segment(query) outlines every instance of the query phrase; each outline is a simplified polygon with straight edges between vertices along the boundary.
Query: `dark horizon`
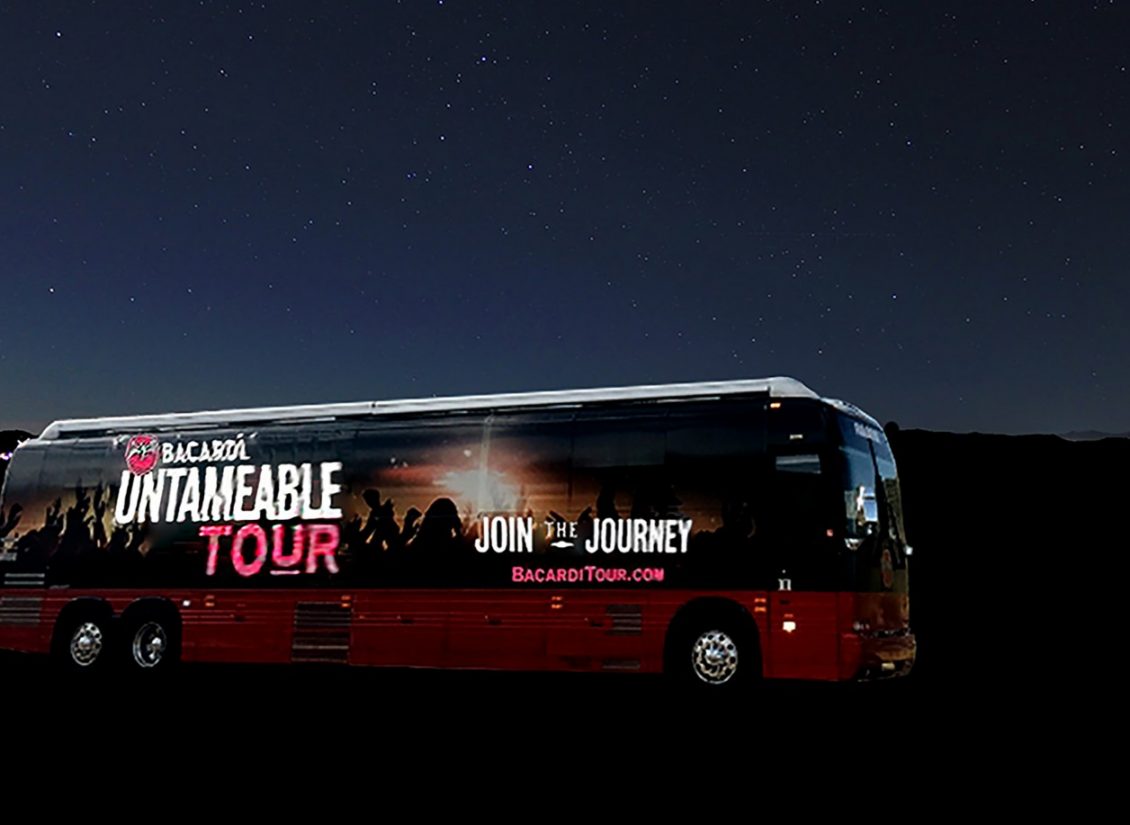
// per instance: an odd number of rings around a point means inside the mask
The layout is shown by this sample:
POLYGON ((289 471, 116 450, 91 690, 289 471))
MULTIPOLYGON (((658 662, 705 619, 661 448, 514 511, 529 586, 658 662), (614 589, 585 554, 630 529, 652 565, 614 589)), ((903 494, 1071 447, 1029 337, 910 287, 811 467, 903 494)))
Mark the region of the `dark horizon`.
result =
POLYGON ((1123 38, 1130 16, 1117 6, 950 3, 922 8, 788 3, 618 7, 585 2, 552 7, 438 2, 407 5, 278 3, 269 8, 23 5, 1 9, 0 232, 6 255, 0 274, 0 427, 34 431, 63 418, 787 375, 906 429, 1013 434, 1129 431, 1129 280, 1121 273, 1130 250, 1118 207, 1127 196, 1128 62, 1123 38))

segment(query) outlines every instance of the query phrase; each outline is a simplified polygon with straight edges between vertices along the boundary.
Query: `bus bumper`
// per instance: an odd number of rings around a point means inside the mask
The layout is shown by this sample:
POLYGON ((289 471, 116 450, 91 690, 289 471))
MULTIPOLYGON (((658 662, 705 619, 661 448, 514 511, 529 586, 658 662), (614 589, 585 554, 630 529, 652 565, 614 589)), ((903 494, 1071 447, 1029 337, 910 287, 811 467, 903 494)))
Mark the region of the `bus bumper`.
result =
POLYGON ((897 636, 885 637, 862 637, 852 633, 844 641, 843 649, 848 653, 844 662, 847 677, 858 681, 867 681, 905 676, 912 670, 916 654, 916 639, 912 633, 897 636))

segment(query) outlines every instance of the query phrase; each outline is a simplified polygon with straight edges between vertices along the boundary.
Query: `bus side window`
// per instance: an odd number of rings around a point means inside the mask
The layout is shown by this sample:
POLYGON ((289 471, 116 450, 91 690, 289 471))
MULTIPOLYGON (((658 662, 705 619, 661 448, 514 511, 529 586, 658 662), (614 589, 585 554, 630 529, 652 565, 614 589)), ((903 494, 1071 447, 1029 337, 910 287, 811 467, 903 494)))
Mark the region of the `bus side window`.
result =
MULTIPOLYGON (((534 552, 576 555, 582 551, 579 543, 562 541, 555 547, 549 546, 549 540, 567 537, 564 525, 574 519, 569 510, 570 476, 572 456, 572 411, 540 411, 499 413, 488 420, 486 471, 479 475, 485 485, 484 498, 485 511, 477 514, 488 519, 514 517, 533 520, 532 539, 526 539, 507 549, 526 553, 532 540, 534 552), (561 522, 562 536, 551 536, 547 524, 561 522)), ((492 539, 483 545, 502 551, 492 539)))
POLYGON ((755 403, 725 406, 690 406, 673 411, 668 420, 667 445, 667 466, 686 517, 692 519, 692 541, 685 564, 687 574, 696 585, 759 586, 769 573, 765 552, 764 533, 770 476, 766 458, 764 404, 755 403))
POLYGON ((776 450, 783 448, 789 451, 812 452, 814 447, 827 444, 829 422, 820 403, 803 399, 786 399, 781 401, 772 401, 768 403, 767 418, 767 433, 769 446, 776 450))
POLYGON ((459 581, 473 556, 474 527, 485 502, 482 480, 487 448, 482 417, 400 420, 366 422, 358 429, 349 459, 345 460, 339 506, 343 513, 343 553, 361 579, 437 584, 459 581))
POLYGON ((0 502, 0 553, 7 554, 3 559, 7 562, 17 561, 22 567, 38 567, 41 561, 33 551, 40 533, 45 526, 50 508, 50 501, 41 484, 41 477, 47 453, 46 449, 35 447, 25 447, 18 454, 4 480, 3 497, 0 502))
POLYGON ((575 422, 571 482, 570 508, 575 518, 656 518, 675 517, 680 504, 671 488, 665 472, 665 436, 664 419, 660 416, 619 415, 611 412, 580 414, 575 422))
POLYGON ((104 478, 110 462, 106 454, 111 447, 109 439, 91 439, 77 441, 56 449, 45 464, 41 487, 61 503, 61 507, 50 506, 57 514, 58 542, 48 561, 49 582, 77 584, 93 583, 106 574, 110 556, 114 506, 112 490, 116 488, 117 479, 104 478))

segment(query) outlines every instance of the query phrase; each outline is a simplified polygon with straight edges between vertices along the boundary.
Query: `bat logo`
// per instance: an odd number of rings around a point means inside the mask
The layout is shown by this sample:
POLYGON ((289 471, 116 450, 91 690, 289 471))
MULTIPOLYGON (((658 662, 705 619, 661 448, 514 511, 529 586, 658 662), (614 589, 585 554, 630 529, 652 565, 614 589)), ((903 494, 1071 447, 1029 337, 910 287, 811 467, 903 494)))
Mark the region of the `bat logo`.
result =
POLYGON ((147 474, 156 466, 159 457, 158 440, 154 435, 135 435, 129 439, 125 453, 125 460, 128 468, 134 475, 139 476, 147 474))

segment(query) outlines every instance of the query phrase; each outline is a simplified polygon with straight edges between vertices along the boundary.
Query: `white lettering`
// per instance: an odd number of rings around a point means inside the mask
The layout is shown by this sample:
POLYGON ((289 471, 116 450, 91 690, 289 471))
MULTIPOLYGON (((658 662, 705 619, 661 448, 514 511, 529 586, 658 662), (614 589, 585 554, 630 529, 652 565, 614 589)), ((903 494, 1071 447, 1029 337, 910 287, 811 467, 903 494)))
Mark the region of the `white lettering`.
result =
POLYGON ((489 518, 483 517, 478 536, 475 541, 475 548, 478 553, 487 553, 490 547, 489 526, 489 518))
POLYGON ((475 547, 478 553, 496 552, 533 553, 533 543, 534 521, 529 517, 497 517, 483 517, 478 537, 475 542, 475 547))
POLYGON ((674 545, 676 537, 676 531, 678 527, 678 521, 673 519, 667 519, 665 522, 665 532, 666 538, 664 550, 665 553, 674 553, 678 552, 674 545))
POLYGON ((133 482, 134 476, 132 472, 127 469, 122 472, 115 510, 115 522, 119 524, 127 524, 134 521, 138 503, 139 485, 133 482))
POLYGON ((201 521, 200 504, 200 474, 198 469, 194 468, 189 470, 186 478, 184 491, 180 505, 177 511, 176 522, 183 522, 190 517, 192 521, 197 522, 201 521))
MULTIPOLYGON (((129 470, 123 471, 115 502, 114 517, 117 524, 145 521, 154 522, 219 521, 335 520, 343 519, 343 510, 333 502, 344 486, 336 478, 343 468, 342 462, 321 462, 316 472, 311 463, 272 465, 245 464, 207 467, 176 466, 162 467, 143 476, 136 476, 129 470)), ((509 531, 502 544, 508 547, 533 549, 533 520, 516 519, 505 527, 509 531)), ((197 459, 210 449, 207 442, 188 442, 180 448, 197 459)), ((173 447, 175 464, 177 447, 173 447)))
POLYGON ((338 519, 342 517, 341 509, 334 507, 332 501, 333 495, 341 491, 341 486, 332 480, 332 475, 342 469, 342 462, 325 462, 321 464, 320 481, 321 502, 319 518, 330 519, 338 519))
POLYGON ((206 520, 217 521, 232 519, 232 507, 234 496, 234 466, 227 466, 222 468, 222 477, 220 473, 220 468, 212 467, 205 468, 205 480, 202 507, 206 520))
POLYGON ((515 520, 516 530, 516 545, 515 552, 533 552, 533 534, 534 526, 532 518, 519 518, 515 520))
POLYGON ((160 521, 160 507, 162 495, 165 471, 164 469, 141 476, 142 482, 138 511, 136 515, 138 520, 145 520, 156 523, 160 521))
POLYGON ((635 519, 633 522, 633 528, 632 551, 637 553, 644 552, 649 552, 648 545, 648 538, 649 534, 647 521, 643 519, 635 519))
POLYGON ((683 553, 687 552, 693 524, 692 519, 616 519, 609 518, 594 520, 592 537, 584 543, 584 550, 589 553, 683 553))
POLYGON ((283 464, 278 466, 278 474, 277 493, 278 499, 276 515, 279 520, 289 520, 298 517, 300 510, 299 484, 300 478, 298 467, 293 464, 283 464))
POLYGON ((255 496, 254 519, 262 519, 275 520, 276 516, 275 505, 275 496, 272 473, 270 465, 261 465, 255 496))
POLYGON ((584 542, 584 549, 587 553, 594 554, 598 552, 599 548, 599 532, 598 525, 594 522, 591 536, 588 540, 584 542))
POLYGON ((255 473, 256 469, 255 465, 241 465, 236 468, 236 487, 235 504, 233 513, 235 520, 242 521, 254 520, 255 516, 254 510, 245 509, 244 505, 247 498, 251 496, 254 491, 249 483, 250 476, 255 473))
POLYGON ((301 492, 300 496, 301 504, 301 518, 306 519, 314 519, 319 518, 319 510, 311 507, 312 491, 312 472, 310 463, 304 463, 299 466, 301 477, 301 492))
POLYGON ((600 527, 601 549, 606 553, 611 553, 615 550, 616 530, 616 519, 605 519, 598 520, 600 527))
POLYGON ((177 495, 181 479, 183 478, 188 471, 184 468, 174 468, 163 471, 169 481, 169 487, 165 520, 170 522, 174 520, 176 516, 177 495))

